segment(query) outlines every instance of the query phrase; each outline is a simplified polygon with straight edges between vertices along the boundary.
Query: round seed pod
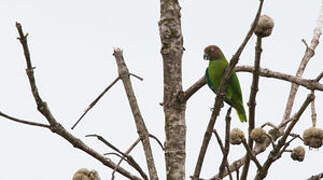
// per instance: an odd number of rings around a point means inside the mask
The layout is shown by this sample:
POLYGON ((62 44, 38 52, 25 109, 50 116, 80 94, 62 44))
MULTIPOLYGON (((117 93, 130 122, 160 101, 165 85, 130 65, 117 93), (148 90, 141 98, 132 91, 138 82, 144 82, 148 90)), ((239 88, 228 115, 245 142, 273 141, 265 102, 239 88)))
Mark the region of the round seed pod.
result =
POLYGON ((304 147, 300 146, 297 147, 292 150, 291 157, 293 160, 301 162, 304 160, 305 155, 305 151, 304 147))
POLYGON ((238 145, 241 144, 243 137, 244 139, 244 135, 243 131, 238 128, 234 128, 230 133, 230 143, 234 145, 238 145))
POLYGON ((85 168, 82 168, 75 172, 75 174, 73 176, 73 180, 100 180, 100 178, 96 170, 91 170, 91 171, 85 168))
POLYGON ((262 15, 259 19, 254 31, 255 34, 259 37, 267 37, 271 35, 274 25, 274 21, 270 17, 266 15, 262 15))
POLYGON ((250 136, 255 142, 263 144, 266 139, 267 137, 266 138, 266 134, 265 130, 264 130, 261 128, 255 128, 251 131, 250 136))
POLYGON ((274 129, 271 129, 267 132, 270 134, 274 141, 276 141, 280 136, 280 131, 278 129, 272 128, 274 129))
POLYGON ((314 148, 318 148, 322 146, 323 134, 323 130, 320 129, 315 127, 311 127, 311 128, 306 129, 303 133, 304 144, 310 147, 314 148))

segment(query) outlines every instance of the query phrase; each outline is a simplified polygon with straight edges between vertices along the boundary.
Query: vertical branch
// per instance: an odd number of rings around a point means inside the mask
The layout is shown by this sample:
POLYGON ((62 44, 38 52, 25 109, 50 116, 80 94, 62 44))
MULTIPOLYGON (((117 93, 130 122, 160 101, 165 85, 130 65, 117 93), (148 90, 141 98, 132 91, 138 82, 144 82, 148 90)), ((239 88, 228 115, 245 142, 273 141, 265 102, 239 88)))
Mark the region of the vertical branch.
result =
POLYGON ((259 7, 251 27, 250 28, 246 36, 238 49, 234 55, 231 59, 225 71, 220 83, 214 106, 214 109, 211 116, 206 132, 205 132, 202 144, 198 158, 198 160, 195 167, 193 178, 198 179, 200 174, 205 155, 212 133, 213 128, 220 111, 222 107, 224 98, 225 96, 224 91, 227 83, 231 75, 234 68, 238 62, 240 56, 247 43, 251 37, 255 28, 261 13, 262 8, 264 0, 260 0, 260 2, 259 7))
POLYGON ((182 79, 182 57, 184 48, 183 45, 183 35, 182 37, 180 6, 178 0, 160 0, 160 15, 159 28, 161 43, 161 53, 163 60, 163 68, 164 90, 163 105, 165 116, 165 132, 166 136, 165 149, 165 154, 167 179, 185 180, 185 157, 186 159, 185 150, 186 127, 185 120, 185 101, 183 100, 182 79))
MULTIPOLYGON (((319 39, 321 35, 321 31, 323 24, 323 0, 321 3, 321 7, 319 16, 317 20, 317 25, 314 30, 313 38, 312 38, 310 46, 308 46, 305 42, 306 48, 306 50, 298 69, 296 75, 296 77, 302 77, 303 74, 308 62, 314 55, 315 48, 316 48, 319 42, 319 39)), ((290 92, 285 110, 285 111, 281 124, 284 124, 289 118, 291 113, 295 98, 299 85, 293 83, 291 87, 290 92)), ((283 132, 286 126, 283 126, 279 131, 283 132)))
POLYGON ((140 139, 143 145, 144 150, 146 159, 146 162, 148 167, 150 179, 155 180, 159 179, 158 178, 152 153, 152 151, 149 138, 149 133, 147 129, 139 109, 135 95, 132 86, 129 76, 130 76, 129 72, 124 60, 122 50, 118 48, 115 48, 114 51, 113 55, 115 56, 116 62, 117 63, 119 76, 123 82, 124 86, 128 99, 132 112, 140 139))
MULTIPOLYGON (((255 58, 253 76, 250 95, 248 104, 249 108, 249 118, 248 137, 248 145, 252 150, 253 146, 253 141, 251 137, 249 136, 253 128, 254 130, 255 124, 255 112, 256 100, 256 96, 258 91, 260 62, 262 50, 262 37, 258 36, 257 37, 257 38, 255 50, 255 58)), ((243 170, 241 176, 241 180, 245 180, 247 178, 250 162, 250 158, 251 158, 247 153, 246 157, 247 156, 243 170)))
POLYGON ((315 108, 315 95, 313 90, 312 93, 314 97, 313 101, 311 103, 311 111, 312 125, 314 127, 316 127, 317 117, 316 111, 315 108))
POLYGON ((226 120, 225 137, 225 145, 224 149, 223 158, 221 164, 219 168, 219 177, 222 178, 223 178, 224 170, 226 165, 228 165, 228 160, 227 160, 230 148, 230 133, 231 119, 230 115, 231 111, 232 108, 230 107, 227 112, 225 120, 226 120))

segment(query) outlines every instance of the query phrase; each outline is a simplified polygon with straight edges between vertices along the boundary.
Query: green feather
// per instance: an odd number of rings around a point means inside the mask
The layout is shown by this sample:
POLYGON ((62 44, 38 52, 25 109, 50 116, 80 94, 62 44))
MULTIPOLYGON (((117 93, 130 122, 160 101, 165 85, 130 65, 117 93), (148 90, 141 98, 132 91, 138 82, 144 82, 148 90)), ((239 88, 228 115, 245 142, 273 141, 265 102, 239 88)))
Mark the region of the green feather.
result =
MULTIPOLYGON (((246 122, 247 120, 245 111, 243 105, 242 95, 239 81, 237 76, 235 72, 233 71, 226 88, 226 93, 225 102, 229 104, 231 106, 236 109, 239 118, 241 122, 246 122)), ((222 78, 226 67, 228 63, 224 56, 221 57, 215 60, 211 60, 210 59, 208 68, 206 70, 205 77, 208 85, 212 91, 216 93, 219 87, 222 78)))

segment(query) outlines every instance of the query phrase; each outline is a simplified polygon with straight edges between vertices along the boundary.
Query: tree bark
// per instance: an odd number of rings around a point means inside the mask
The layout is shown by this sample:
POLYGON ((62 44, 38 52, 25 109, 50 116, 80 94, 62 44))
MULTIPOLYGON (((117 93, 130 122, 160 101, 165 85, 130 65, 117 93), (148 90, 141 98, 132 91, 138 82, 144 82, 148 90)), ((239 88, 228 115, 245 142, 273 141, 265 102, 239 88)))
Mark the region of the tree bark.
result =
POLYGON ((165 129, 166 137, 165 148, 166 170, 168 180, 178 180, 185 179, 185 141, 186 135, 185 112, 185 101, 183 101, 182 78, 182 57, 184 48, 183 47, 183 38, 181 29, 180 10, 180 6, 178 0, 160 0, 160 12, 161 14, 159 23, 159 27, 161 42, 161 52, 163 60, 164 96, 163 101, 163 105, 165 116, 165 129))

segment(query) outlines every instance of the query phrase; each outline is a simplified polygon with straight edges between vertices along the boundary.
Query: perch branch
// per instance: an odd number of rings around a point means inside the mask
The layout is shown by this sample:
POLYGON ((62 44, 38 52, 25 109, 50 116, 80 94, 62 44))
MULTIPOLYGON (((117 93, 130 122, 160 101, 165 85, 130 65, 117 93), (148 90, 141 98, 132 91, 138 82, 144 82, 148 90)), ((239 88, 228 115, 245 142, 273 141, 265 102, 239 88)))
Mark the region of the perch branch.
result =
POLYGON ((260 2, 258 10, 254 20, 251 27, 248 32, 245 38, 240 46, 237 51, 231 59, 230 62, 225 70, 223 77, 221 80, 218 90, 218 94, 217 94, 214 106, 214 110, 213 111, 206 131, 204 136, 197 163, 196 164, 193 177, 198 179, 200 174, 205 155, 208 146, 212 133, 213 128, 216 121, 216 119, 220 111, 223 104, 224 96, 224 91, 227 83, 230 77, 235 66, 238 62, 239 58, 247 43, 251 37, 255 28, 261 13, 262 8, 264 0, 260 0, 260 2))
POLYGON ((147 129, 139 109, 135 95, 132 86, 129 76, 129 72, 124 60, 123 56, 123 52, 120 48, 115 48, 113 54, 115 58, 118 68, 119 77, 120 77, 123 83, 128 99, 132 112, 140 139, 143 145, 144 153, 145 153, 146 161, 149 173, 150 179, 155 180, 159 179, 158 178, 153 157, 152 151, 149 138, 149 133, 147 129))
MULTIPOLYGON (((83 142, 79 139, 75 137, 66 130, 61 124, 57 122, 53 115, 52 115, 46 102, 43 101, 40 96, 37 88, 34 76, 34 69, 31 62, 30 55, 27 42, 27 36, 23 32, 21 24, 17 22, 16 25, 19 35, 19 40, 23 48, 24 53, 26 61, 27 67, 26 71, 33 96, 37 106, 38 111, 46 118, 50 125, 50 129, 52 132, 57 134, 71 143, 74 147, 79 149, 85 152, 101 162, 106 166, 113 169, 117 166, 109 159, 103 156, 88 146, 83 142)), ((140 178, 132 174, 123 168, 119 167, 117 170, 119 173, 130 179, 134 179, 139 180, 140 178)))
MULTIPOLYGON (((319 81, 322 77, 323 76, 323 72, 321 72, 317 78, 313 80, 307 79, 305 79, 291 75, 270 70, 266 68, 260 68, 259 70, 259 74, 261 77, 272 78, 289 82, 297 84, 311 90, 316 90, 323 91, 323 84, 319 83, 319 81)), ((197 82, 196 82, 191 86, 184 92, 184 100, 187 100, 186 101, 202 87, 206 84, 206 81, 203 75, 197 82)), ((241 65, 243 66, 237 66, 234 68, 236 72, 247 72, 251 73, 255 70, 253 66, 241 65)))

